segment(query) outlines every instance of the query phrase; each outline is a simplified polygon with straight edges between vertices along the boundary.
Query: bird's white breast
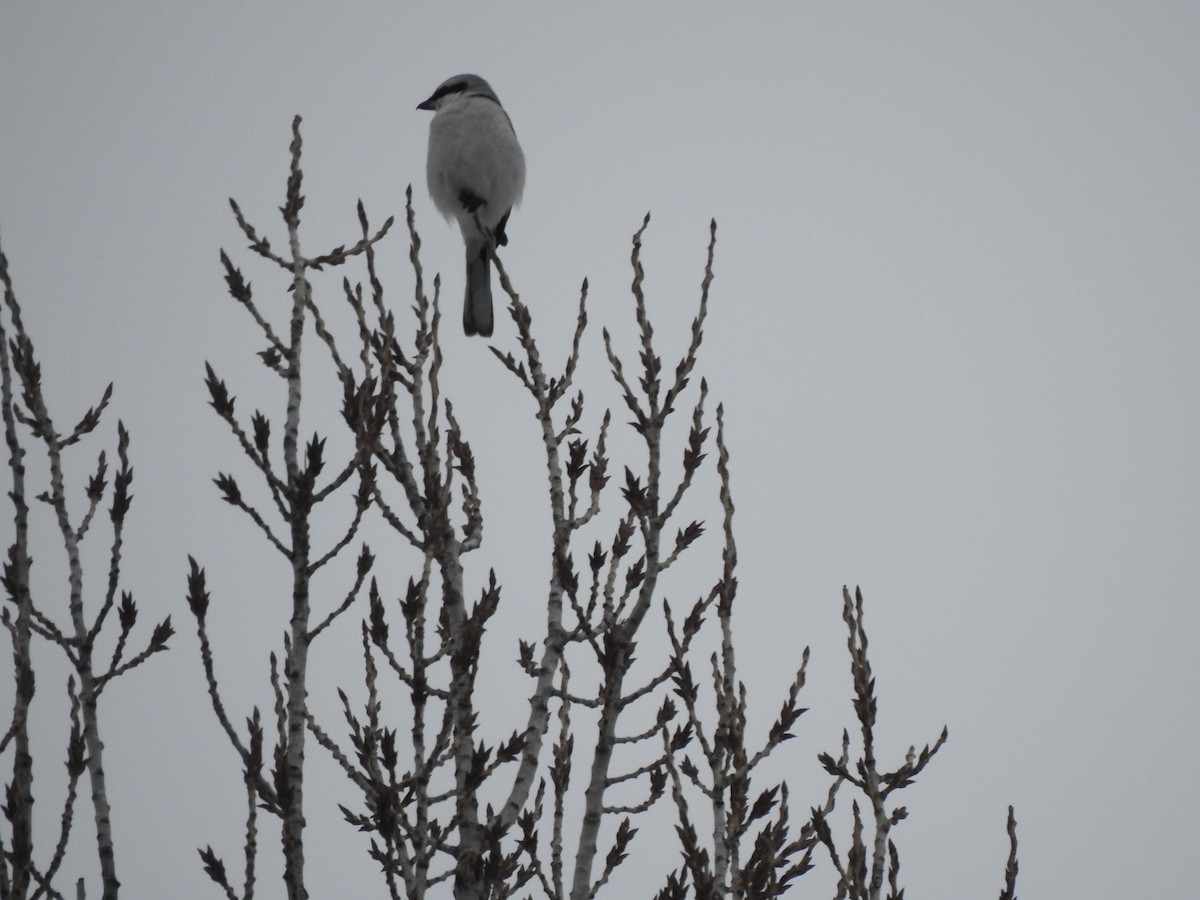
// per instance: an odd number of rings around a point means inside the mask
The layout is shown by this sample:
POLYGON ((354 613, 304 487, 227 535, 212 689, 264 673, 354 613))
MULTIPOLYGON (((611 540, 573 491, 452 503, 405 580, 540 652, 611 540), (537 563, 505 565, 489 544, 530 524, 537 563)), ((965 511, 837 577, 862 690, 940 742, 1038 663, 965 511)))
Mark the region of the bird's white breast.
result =
POLYGON ((497 103, 484 97, 453 98, 438 108, 431 122, 427 174, 429 190, 437 208, 446 216, 469 221, 471 217, 462 209, 461 194, 465 190, 485 200, 487 205, 480 210, 481 222, 493 228, 508 210, 519 203, 523 191, 525 171, 523 154, 507 115, 497 103))

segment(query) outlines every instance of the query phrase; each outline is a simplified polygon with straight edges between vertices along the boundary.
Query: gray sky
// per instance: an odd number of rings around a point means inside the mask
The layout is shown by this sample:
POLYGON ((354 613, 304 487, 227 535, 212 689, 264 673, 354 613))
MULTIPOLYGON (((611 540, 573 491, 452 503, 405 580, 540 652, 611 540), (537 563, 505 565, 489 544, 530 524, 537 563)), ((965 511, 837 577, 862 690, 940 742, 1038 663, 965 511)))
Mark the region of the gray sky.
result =
MULTIPOLYGON (((889 762, 950 726, 950 744, 904 799, 911 816, 895 834, 912 897, 994 897, 1003 874, 1005 806, 1015 804, 1020 825, 1022 897, 1191 897, 1199 880, 1197 802, 1200 456, 1200 253, 1200 9, 1191 3, 795 4, 752 15, 723 4, 660 5, 412 4, 7 4, 0 12, 0 234, 63 428, 115 380, 115 411, 132 430, 136 479, 126 576, 149 621, 171 614, 179 632, 173 648, 103 698, 121 877, 130 897, 211 896, 194 850, 211 842, 236 871, 242 812, 237 765, 203 696, 196 642, 183 599, 187 552, 210 566, 219 665, 238 718, 269 702, 265 657, 284 627, 283 568, 208 481, 240 460, 202 390, 203 361, 212 361, 248 407, 279 408, 275 386, 253 367, 259 341, 223 289, 217 249, 229 249, 262 296, 286 304, 278 275, 252 260, 225 204, 234 195, 252 220, 278 237, 291 116, 304 115, 307 250, 354 240, 356 199, 377 219, 402 211, 404 186, 414 183, 426 269, 442 271, 453 323, 462 286, 459 235, 434 212, 423 187, 427 115, 413 109, 447 75, 473 70, 490 79, 512 117, 528 158, 528 185, 503 258, 556 358, 563 356, 582 277, 590 278, 592 322, 628 336, 629 237, 648 209, 654 216, 645 244, 651 312, 668 359, 677 354, 694 310, 710 216, 719 222, 716 275, 702 370, 727 412, 740 551, 742 660, 760 729, 777 709, 802 646, 813 646, 806 716, 783 758, 798 817, 824 793, 815 757, 853 723, 840 610, 840 586, 862 584, 881 699, 881 750, 889 762)), ((485 347, 447 329, 447 385, 479 459, 489 533, 468 577, 479 585, 492 565, 506 586, 494 653, 498 681, 511 677, 524 600, 535 604, 545 578, 540 497, 542 468, 529 404, 485 347)), ((313 896, 381 896, 372 864, 332 805, 354 798, 316 749, 308 812, 313 896)), ((353 684, 360 663, 352 621, 316 652, 314 702, 331 711, 334 683, 353 684)), ((397 307, 412 295, 400 234, 381 250, 381 268, 397 307)), ((590 345, 593 404, 618 402, 604 380, 597 326, 590 345)), ((59 762, 41 763, 39 814, 51 816, 59 762)), ((662 845, 644 844, 629 867, 657 881, 662 845)), ((667 590, 681 604, 713 579, 716 567, 667 590)), ((336 416, 313 407, 308 428, 336 431, 336 416)), ((798 894, 822 896, 828 870, 800 882, 798 894)), ((498 314, 496 345, 514 346, 511 321, 498 314)), ((337 274, 318 288, 336 310, 337 274)), ((514 727, 498 707, 492 740, 514 727)), ((61 681, 40 682, 47 704, 61 681)), ((47 741, 63 726, 47 712, 47 741)))

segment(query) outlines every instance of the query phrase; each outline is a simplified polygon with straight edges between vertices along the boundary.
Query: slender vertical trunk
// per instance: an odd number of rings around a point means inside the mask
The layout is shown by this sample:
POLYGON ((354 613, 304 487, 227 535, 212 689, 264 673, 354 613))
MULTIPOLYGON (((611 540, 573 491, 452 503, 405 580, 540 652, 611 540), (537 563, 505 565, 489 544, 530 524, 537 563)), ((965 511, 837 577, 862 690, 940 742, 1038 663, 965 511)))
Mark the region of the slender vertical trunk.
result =
POLYGON ((87 765, 91 787, 93 805, 97 830, 97 848, 101 868, 103 900, 118 900, 120 883, 116 874, 114 847, 111 827, 110 808, 107 798, 106 778, 103 766, 103 744, 99 731, 94 675, 92 670, 91 651, 89 647, 82 651, 78 671, 81 683, 80 688, 81 714, 83 721, 83 733, 88 755, 87 765))
POLYGON ((450 698, 452 709, 456 788, 456 817, 459 834, 459 842, 454 891, 455 900, 478 900, 485 895, 483 880, 484 833, 480 823, 477 791, 478 783, 475 765, 473 690, 474 673, 478 658, 477 642, 465 632, 467 618, 463 590, 463 573, 458 542, 446 534, 445 544, 439 557, 444 586, 443 597, 454 647, 450 657, 451 675, 450 698))
MULTIPOLYGON (((12 823, 10 895, 16 900, 26 900, 31 883, 32 843, 33 771, 28 729, 28 716, 34 692, 34 679, 30 656, 30 606, 26 568, 20 578, 18 609, 13 639, 17 686, 14 707, 15 722, 13 776, 9 814, 12 823)), ((18 543, 18 553, 24 559, 24 546, 18 543)))
POLYGON ((294 574, 290 648, 285 664, 287 695, 286 797, 280 797, 283 804, 283 844, 285 860, 284 877, 289 900, 304 900, 308 897, 304 877, 304 848, 303 843, 305 823, 303 803, 306 715, 306 681, 309 613, 308 538, 306 523, 298 522, 293 527, 294 574))
POLYGON ((287 685, 287 740, 283 761, 286 790, 281 792, 282 839, 285 862, 284 879, 289 900, 307 900, 304 871, 304 829, 303 792, 305 752, 307 655, 309 642, 310 592, 310 545, 309 518, 312 508, 312 486, 302 475, 300 464, 301 349, 306 305, 311 295, 299 242, 300 174, 298 165, 299 139, 298 118, 294 121, 293 168, 285 210, 293 269, 293 303, 287 364, 287 411, 283 443, 288 485, 288 504, 291 528, 291 561, 293 569, 293 607, 290 625, 290 642, 285 662, 287 685))
POLYGON ((589 781, 585 793, 585 808, 576 855, 574 876, 570 894, 571 900, 585 900, 589 899, 598 843, 598 835, 603 816, 604 796, 616 741, 616 729, 620 716, 623 681, 629 662, 628 645, 621 636, 611 638, 621 643, 614 651, 604 688, 604 703, 599 721, 597 743, 592 763, 589 781))
MULTIPOLYGON (((17 609, 13 633, 13 650, 16 684, 13 712, 14 744, 13 778, 8 812, 12 825, 12 838, 10 855, 11 880, 8 886, 14 900, 26 900, 31 884, 32 847, 33 768, 29 742, 28 717, 35 689, 34 675, 30 654, 31 632, 31 599, 29 589, 28 524, 28 507, 25 496, 24 451, 18 440, 13 405, 13 375, 9 350, 9 338, 0 320, 0 393, 9 465, 12 471, 12 489, 10 495, 14 505, 16 534, 12 552, 12 560, 17 609)), ((12 309, 16 303, 8 281, 5 259, 0 253, 0 272, 4 277, 6 299, 12 309)))

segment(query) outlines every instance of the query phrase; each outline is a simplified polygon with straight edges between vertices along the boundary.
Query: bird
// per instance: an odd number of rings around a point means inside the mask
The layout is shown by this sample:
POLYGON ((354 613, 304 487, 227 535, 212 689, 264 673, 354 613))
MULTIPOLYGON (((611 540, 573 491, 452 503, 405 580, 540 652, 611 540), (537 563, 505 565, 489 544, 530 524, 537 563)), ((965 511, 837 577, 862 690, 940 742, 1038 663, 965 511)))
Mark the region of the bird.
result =
POLYGON ((497 245, 507 245, 506 225, 512 208, 520 202, 525 184, 525 159, 509 117, 489 83, 477 74, 460 74, 447 79, 416 109, 434 112, 430 124, 426 173, 429 192, 436 208, 447 218, 458 222, 466 248, 466 277, 463 324, 466 335, 492 336, 494 326, 488 241, 479 231, 474 216, 490 231, 497 245))

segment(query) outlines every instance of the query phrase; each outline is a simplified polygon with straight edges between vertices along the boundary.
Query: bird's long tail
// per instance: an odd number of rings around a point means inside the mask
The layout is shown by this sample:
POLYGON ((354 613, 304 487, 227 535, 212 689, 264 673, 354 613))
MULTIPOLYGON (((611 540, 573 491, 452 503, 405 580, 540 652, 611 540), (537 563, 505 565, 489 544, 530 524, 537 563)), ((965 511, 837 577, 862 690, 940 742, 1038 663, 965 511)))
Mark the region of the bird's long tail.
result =
POLYGON ((464 331, 467 336, 478 334, 484 337, 490 337, 493 332, 493 305, 492 301, 490 263, 487 245, 481 241, 468 241, 466 245, 466 283, 463 318, 464 331))

